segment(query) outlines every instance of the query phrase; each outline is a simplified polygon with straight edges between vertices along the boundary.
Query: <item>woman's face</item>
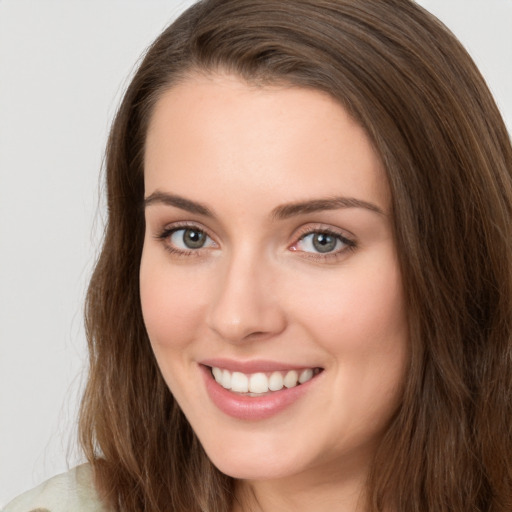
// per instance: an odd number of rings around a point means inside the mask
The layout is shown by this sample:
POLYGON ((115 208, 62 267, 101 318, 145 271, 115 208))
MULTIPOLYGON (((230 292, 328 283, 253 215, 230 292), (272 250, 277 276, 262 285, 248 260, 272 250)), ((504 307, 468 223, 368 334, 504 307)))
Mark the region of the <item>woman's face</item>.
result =
POLYGON ((365 133, 335 100, 317 91, 291 87, 255 87, 229 75, 192 77, 167 91, 157 103, 148 131, 145 161, 146 233, 140 271, 141 299, 144 319, 158 365, 168 385, 214 464, 222 471, 237 478, 257 480, 306 475, 329 479, 364 471, 399 402, 408 352, 407 326, 401 280, 391 226, 390 193, 382 166, 365 133))

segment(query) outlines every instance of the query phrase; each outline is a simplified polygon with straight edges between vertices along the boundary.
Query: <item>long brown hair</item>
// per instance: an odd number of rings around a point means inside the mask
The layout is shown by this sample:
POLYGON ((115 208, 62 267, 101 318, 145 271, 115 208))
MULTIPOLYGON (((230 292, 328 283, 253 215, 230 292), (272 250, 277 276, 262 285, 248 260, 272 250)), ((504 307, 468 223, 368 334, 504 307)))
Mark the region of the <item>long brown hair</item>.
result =
POLYGON ((478 512, 512 511, 512 151, 509 136, 488 88, 466 51, 440 22, 410 0, 205 0, 194 5, 160 35, 148 51, 124 97, 109 137, 106 164, 108 219, 103 249, 90 284, 86 309, 90 356, 90 377, 81 408, 80 437, 105 499, 118 511, 229 511, 233 501, 233 481, 213 467, 160 375, 144 326, 139 301, 138 274, 144 233, 143 200, 143 156, 146 131, 153 107, 162 93, 192 72, 228 71, 254 84, 286 83, 327 91, 365 128, 386 169, 392 195, 394 230, 408 308, 411 354, 402 401, 377 452, 367 487, 368 510, 478 512))

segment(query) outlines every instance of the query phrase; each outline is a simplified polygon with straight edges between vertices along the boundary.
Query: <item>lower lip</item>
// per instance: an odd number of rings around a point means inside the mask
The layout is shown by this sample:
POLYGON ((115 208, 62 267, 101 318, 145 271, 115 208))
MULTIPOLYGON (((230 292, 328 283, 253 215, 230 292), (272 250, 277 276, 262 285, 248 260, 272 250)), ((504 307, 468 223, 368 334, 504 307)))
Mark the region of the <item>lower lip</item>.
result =
POLYGON ((313 383, 317 380, 318 376, 303 384, 298 385, 292 388, 284 388, 279 391, 271 392, 267 395, 256 397, 251 397, 237 394, 225 389, 221 385, 216 382, 211 373, 211 369, 205 365, 200 365, 205 380, 207 392, 215 405, 223 412, 228 415, 237 419, 254 421, 266 419, 278 414, 298 400, 308 391, 313 383))

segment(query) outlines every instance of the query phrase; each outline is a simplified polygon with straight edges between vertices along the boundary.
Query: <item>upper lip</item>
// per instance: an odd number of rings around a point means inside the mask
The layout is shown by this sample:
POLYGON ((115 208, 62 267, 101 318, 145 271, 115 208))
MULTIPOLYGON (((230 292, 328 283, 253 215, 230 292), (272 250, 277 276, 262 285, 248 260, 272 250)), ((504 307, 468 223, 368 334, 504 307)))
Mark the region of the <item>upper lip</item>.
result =
POLYGON ((244 361, 221 358, 212 358, 199 361, 199 363, 205 366, 214 367, 228 370, 232 372, 239 372, 249 374, 260 372, 286 371, 291 370, 299 370, 309 368, 317 368, 317 365, 303 364, 296 364, 267 360, 254 360, 244 361))

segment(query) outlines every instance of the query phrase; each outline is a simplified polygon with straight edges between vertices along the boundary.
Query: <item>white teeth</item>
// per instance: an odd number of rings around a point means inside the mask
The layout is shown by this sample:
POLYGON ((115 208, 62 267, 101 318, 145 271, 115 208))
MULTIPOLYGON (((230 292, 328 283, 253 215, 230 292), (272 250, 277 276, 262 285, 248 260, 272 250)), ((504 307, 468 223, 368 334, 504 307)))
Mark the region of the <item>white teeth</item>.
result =
POLYGON ((284 379, 284 386, 288 388, 291 388, 296 386, 297 385, 298 377, 298 373, 294 370, 292 370, 287 373, 284 379))
POLYGON ((279 372, 273 372, 270 377, 269 381, 268 388, 271 391, 277 391, 282 389, 284 384, 283 381, 283 377, 281 373, 279 372))
POLYGON ((313 376, 313 370, 311 369, 306 369, 301 372, 301 373, 298 380, 299 380, 299 383, 302 384, 310 380, 313 376))
POLYGON ((227 370, 222 370, 222 374, 220 382, 216 377, 217 382, 218 382, 226 389, 231 389, 231 373, 227 370))
POLYGON ((249 375, 239 372, 232 373, 228 370, 216 367, 212 367, 211 371, 216 382, 226 389, 230 389, 235 392, 240 393, 246 393, 258 395, 266 393, 270 391, 278 391, 284 388, 292 388, 310 380, 321 371, 317 368, 313 369, 309 368, 302 370, 300 373, 295 370, 290 370, 286 372, 275 371, 270 374, 259 372, 249 375))
POLYGON ((214 367, 212 369, 212 373, 214 377, 217 382, 221 382, 222 380, 222 376, 223 372, 220 368, 214 367))
POLYGON ((268 391, 268 379, 264 373, 255 373, 250 376, 249 381, 249 391, 253 393, 264 393, 268 391))
POLYGON ((244 374, 239 372, 233 372, 231 380, 231 389, 236 392, 247 393, 249 390, 249 381, 248 377, 244 374))

